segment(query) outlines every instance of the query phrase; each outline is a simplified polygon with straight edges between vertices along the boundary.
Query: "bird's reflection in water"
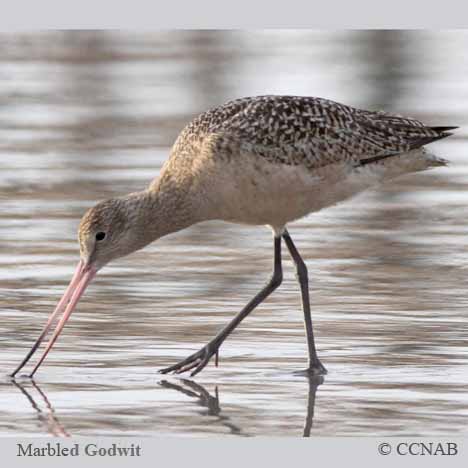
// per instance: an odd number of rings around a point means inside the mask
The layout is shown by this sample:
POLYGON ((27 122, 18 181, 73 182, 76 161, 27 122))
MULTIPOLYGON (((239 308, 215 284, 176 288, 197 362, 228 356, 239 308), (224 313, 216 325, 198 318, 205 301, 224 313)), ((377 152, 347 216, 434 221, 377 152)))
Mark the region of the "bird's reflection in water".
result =
POLYGON ((59 421, 53 407, 45 394, 34 380, 30 380, 33 389, 39 396, 45 406, 46 411, 43 411, 35 398, 34 399, 33 393, 27 390, 25 385, 13 380, 12 381, 13 385, 15 385, 28 400, 32 407, 37 412, 37 417, 42 426, 46 428, 47 432, 56 437, 69 437, 70 435, 59 421))
MULTIPOLYGON (((205 414, 212 416, 217 416, 219 420, 225 427, 229 428, 231 434, 247 436, 239 427, 231 422, 229 417, 221 413, 221 408, 219 402, 219 394, 217 385, 215 388, 214 396, 209 393, 203 386, 193 381, 186 379, 180 379, 179 381, 182 385, 175 384, 166 380, 159 381, 159 385, 165 388, 175 390, 188 396, 196 399, 196 404, 202 407, 206 407, 208 410, 205 414)), ((324 382, 323 376, 307 376, 308 386, 308 397, 306 418, 303 433, 303 437, 310 437, 311 430, 313 426, 313 421, 317 388, 324 382)))
POLYGON ((313 426, 313 422, 314 414, 316 393, 318 386, 324 382, 324 376, 307 376, 308 384, 308 398, 306 419, 304 427, 303 437, 310 437, 311 430, 313 426))
POLYGON ((179 381, 182 385, 175 384, 166 380, 159 381, 159 385, 165 388, 175 390, 188 396, 196 399, 196 404, 209 410, 204 414, 211 416, 216 416, 221 424, 229 429, 230 433, 234 435, 247 436, 238 426, 231 422, 229 417, 221 413, 221 408, 219 404, 219 395, 217 385, 215 388, 215 393, 213 397, 202 385, 187 379, 180 379, 179 381))
MULTIPOLYGON (((217 385, 213 396, 201 385, 193 381, 186 379, 179 379, 180 385, 164 380, 160 381, 158 384, 164 388, 175 390, 189 397, 194 399, 196 404, 208 410, 202 415, 215 416, 221 425, 229 429, 229 432, 234 435, 249 436, 240 427, 232 422, 230 417, 222 413, 222 411, 219 401, 219 394, 217 385)), ((30 380, 31 387, 27 386, 12 379, 13 386, 14 384, 27 399, 37 414, 37 418, 41 425, 52 435, 58 437, 69 437, 70 435, 59 421, 54 409, 52 405, 44 392, 34 380, 30 380), (45 406, 45 410, 41 409, 41 406, 45 406), (35 392, 38 396, 33 396, 35 392)), ((305 423, 303 433, 303 437, 310 437, 313 422, 317 387, 324 382, 323 376, 314 376, 312 377, 307 377, 308 385, 308 399, 305 423)))

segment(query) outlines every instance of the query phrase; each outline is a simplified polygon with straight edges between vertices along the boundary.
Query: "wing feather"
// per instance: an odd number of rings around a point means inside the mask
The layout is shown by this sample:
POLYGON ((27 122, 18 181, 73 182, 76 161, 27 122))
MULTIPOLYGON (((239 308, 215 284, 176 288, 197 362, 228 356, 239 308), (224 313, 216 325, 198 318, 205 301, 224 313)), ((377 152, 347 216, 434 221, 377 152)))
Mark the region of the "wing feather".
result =
POLYGON ((380 111, 376 112, 358 109, 321 98, 290 96, 260 96, 234 100, 204 113, 195 119, 181 134, 183 140, 195 139, 215 135, 213 150, 219 154, 231 157, 237 153, 247 152, 277 163, 293 165, 302 165, 312 170, 331 164, 343 162, 351 162, 357 165, 371 164, 386 158, 410 151, 450 135, 448 131, 457 127, 430 127, 415 119, 380 111))

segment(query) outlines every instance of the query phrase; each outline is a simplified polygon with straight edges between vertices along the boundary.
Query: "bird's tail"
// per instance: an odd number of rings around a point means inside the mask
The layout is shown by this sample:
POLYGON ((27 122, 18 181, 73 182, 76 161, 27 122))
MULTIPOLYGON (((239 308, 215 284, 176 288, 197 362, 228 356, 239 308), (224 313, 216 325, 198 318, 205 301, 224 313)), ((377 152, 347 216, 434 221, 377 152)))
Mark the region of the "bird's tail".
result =
POLYGON ((424 171, 436 167, 442 167, 447 165, 448 161, 430 152, 425 148, 419 148, 384 160, 377 164, 371 164, 362 166, 357 170, 369 171, 369 174, 372 174, 377 184, 405 174, 424 171))
POLYGON ((394 168, 397 173, 407 173, 424 171, 436 167, 441 167, 449 165, 449 161, 441 157, 436 155, 424 147, 422 147, 401 155, 398 158, 394 158, 394 168))
POLYGON ((430 155, 430 157, 426 158, 426 163, 432 163, 423 168, 425 169, 436 166, 446 165, 447 161, 436 157, 431 153, 427 153, 424 146, 435 141, 448 137, 452 135, 449 131, 459 128, 454 126, 436 126, 427 128, 434 133, 430 136, 423 137, 411 142, 408 146, 408 150, 405 152, 392 152, 388 153, 361 159, 357 165, 358 166, 363 166, 370 165, 381 162, 388 159, 396 159, 410 155, 414 156, 421 155, 430 155))

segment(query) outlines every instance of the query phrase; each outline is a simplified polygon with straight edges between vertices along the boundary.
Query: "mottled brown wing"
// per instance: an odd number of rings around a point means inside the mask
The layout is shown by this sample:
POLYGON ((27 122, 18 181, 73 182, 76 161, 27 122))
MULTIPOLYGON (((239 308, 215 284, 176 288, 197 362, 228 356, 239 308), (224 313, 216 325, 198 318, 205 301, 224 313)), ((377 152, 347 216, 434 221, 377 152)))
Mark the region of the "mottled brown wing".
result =
POLYGON ((205 128, 206 133, 215 133, 220 136, 217 140, 218 149, 232 154, 240 150, 258 155, 272 162, 293 165, 301 165, 313 169, 340 162, 352 162, 357 165, 370 163, 417 148, 449 135, 446 131, 455 127, 428 127, 414 119, 386 113, 360 110, 324 99, 316 98, 288 96, 262 96, 233 101, 200 116, 205 128))

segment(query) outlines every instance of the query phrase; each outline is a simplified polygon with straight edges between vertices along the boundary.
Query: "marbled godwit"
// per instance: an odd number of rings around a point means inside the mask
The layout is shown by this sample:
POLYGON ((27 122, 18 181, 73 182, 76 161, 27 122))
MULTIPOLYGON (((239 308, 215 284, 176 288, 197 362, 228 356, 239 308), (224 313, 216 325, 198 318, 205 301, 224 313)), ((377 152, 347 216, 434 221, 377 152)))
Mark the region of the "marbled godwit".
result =
POLYGON ((457 127, 429 127, 412 118, 357 109, 320 98, 285 96, 260 96, 235 100, 201 114, 181 132, 161 173, 146 190, 101 202, 85 214, 79 226, 80 261, 70 284, 39 337, 13 376, 26 364, 43 340, 59 312, 64 311, 40 359, 30 375, 35 373, 52 347, 84 291, 99 269, 114 259, 129 254, 166 235, 206 220, 216 220, 255 225, 270 225, 274 235, 274 251, 273 274, 264 288, 206 346, 182 361, 161 371, 179 373, 191 370, 192 377, 202 370, 227 337, 248 314, 282 283, 281 245, 283 240, 296 266, 300 286, 307 339, 310 375, 327 373, 316 354, 309 301, 307 269, 286 228, 287 223, 343 200, 376 184, 399 175, 445 165, 446 161, 427 152, 422 146, 450 135, 448 131, 457 127))

